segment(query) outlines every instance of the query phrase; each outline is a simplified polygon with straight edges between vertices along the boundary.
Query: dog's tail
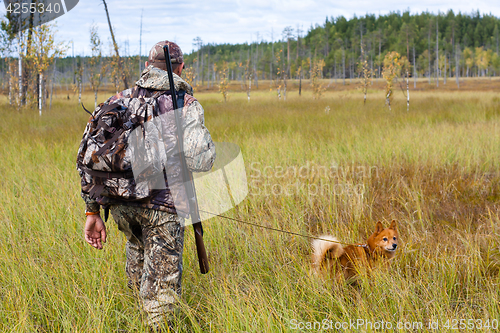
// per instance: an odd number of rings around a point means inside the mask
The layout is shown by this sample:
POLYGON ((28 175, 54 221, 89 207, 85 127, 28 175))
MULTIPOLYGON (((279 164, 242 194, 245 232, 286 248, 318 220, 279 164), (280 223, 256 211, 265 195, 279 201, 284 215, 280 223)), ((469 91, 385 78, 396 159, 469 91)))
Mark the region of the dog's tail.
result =
POLYGON ((328 257, 333 259, 341 256, 344 252, 343 247, 336 238, 330 235, 323 235, 318 238, 321 238, 312 241, 313 254, 312 255, 313 269, 318 270, 321 266, 321 265, 326 258, 328 252, 328 257))

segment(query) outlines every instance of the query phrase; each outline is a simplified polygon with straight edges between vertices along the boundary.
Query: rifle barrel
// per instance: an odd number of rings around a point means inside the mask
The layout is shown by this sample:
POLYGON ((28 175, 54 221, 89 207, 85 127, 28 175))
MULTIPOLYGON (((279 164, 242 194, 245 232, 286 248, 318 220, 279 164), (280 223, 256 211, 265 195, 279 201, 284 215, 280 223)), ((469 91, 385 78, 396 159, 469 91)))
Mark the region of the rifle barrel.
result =
POLYGON ((203 240, 203 232, 194 184, 192 174, 188 169, 185 160, 183 141, 183 135, 181 118, 178 112, 177 95, 175 88, 170 55, 168 45, 163 46, 166 62, 168 77, 173 106, 175 114, 178 137, 179 152, 181 161, 186 194, 188 198, 191 218, 193 225, 195 236, 195 240, 199 262, 200 270, 201 274, 206 274, 209 270, 208 259, 203 240))

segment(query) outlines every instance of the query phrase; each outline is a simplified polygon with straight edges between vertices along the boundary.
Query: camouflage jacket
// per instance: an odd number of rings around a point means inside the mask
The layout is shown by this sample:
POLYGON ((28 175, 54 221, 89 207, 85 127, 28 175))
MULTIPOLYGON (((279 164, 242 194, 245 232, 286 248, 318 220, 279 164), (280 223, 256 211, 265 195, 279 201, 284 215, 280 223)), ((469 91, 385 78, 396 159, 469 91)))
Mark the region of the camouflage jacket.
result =
MULTIPOLYGON (((216 156, 215 147, 208 130, 204 124, 204 111, 201 105, 193 96, 193 88, 174 72, 174 82, 176 91, 184 90, 186 93, 184 99, 184 106, 182 110, 182 122, 184 137, 184 152, 188 169, 193 172, 202 172, 211 170, 216 156)), ((166 180, 166 188, 161 190, 153 190, 151 197, 140 201, 122 201, 105 197, 100 197, 94 200, 86 193, 81 194, 86 204, 86 210, 90 212, 98 211, 101 205, 122 204, 164 211, 171 213, 177 213, 171 191, 166 180)), ((168 79, 167 72, 149 65, 142 73, 134 88, 128 89, 108 99, 105 103, 111 103, 121 97, 131 96, 133 89, 138 89, 139 96, 150 97, 157 91, 166 91, 170 89, 168 79)), ((158 99, 159 115, 173 111, 171 96, 163 93, 158 99)), ((168 141, 164 143, 173 150, 177 145, 177 138, 175 124, 169 121, 167 131, 173 134, 168 136, 168 141)), ((173 164, 171 173, 181 173, 179 162, 173 164)), ((185 194, 183 187, 175 192, 185 194)), ((183 200, 176 200, 176 205, 187 201, 183 200)), ((179 209, 189 211, 184 207, 176 207, 179 209)))

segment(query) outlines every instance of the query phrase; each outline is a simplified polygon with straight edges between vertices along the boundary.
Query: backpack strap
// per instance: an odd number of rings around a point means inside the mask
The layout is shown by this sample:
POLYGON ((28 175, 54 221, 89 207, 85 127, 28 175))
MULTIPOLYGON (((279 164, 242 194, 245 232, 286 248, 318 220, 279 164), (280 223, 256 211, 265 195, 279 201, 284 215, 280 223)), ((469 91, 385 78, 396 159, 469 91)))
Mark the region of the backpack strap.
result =
MULTIPOLYGON (((143 123, 144 119, 145 118, 141 117, 138 116, 131 119, 126 123, 125 122, 124 127, 123 127, 117 131, 115 131, 113 137, 107 140, 103 146, 96 152, 95 153, 96 156, 99 156, 103 154, 120 136, 124 131, 128 129, 133 127, 135 124, 139 123, 139 124, 143 123)), ((110 131, 110 133, 114 133, 112 132, 110 131)))
POLYGON ((94 184, 91 189, 89 193, 89 195, 91 199, 97 199, 103 191, 105 186, 103 185, 105 184, 94 184))
MULTIPOLYGON (((135 124, 140 123, 147 119, 147 113, 145 118, 139 117, 135 117, 127 122, 124 127, 117 131, 113 128, 109 127, 99 116, 98 124, 102 127, 107 131, 114 134, 112 138, 108 139, 105 143, 95 154, 95 155, 99 156, 103 154, 119 137, 126 129, 132 128, 135 124)), ((179 108, 183 107, 184 103, 185 91, 181 90, 177 95, 177 100, 179 108)), ((103 106, 104 112, 101 111, 101 116, 105 111, 110 111, 121 106, 118 104, 111 104, 103 106)), ((168 91, 156 91, 151 98, 155 99, 164 94, 168 91)), ((138 90, 136 85, 132 92, 132 96, 138 95, 138 90)), ((101 177, 103 176, 94 175, 97 177, 101 177)))
POLYGON ((132 90, 131 96, 129 97, 133 98, 137 98, 138 96, 139 91, 139 87, 137 86, 135 86, 132 90))
POLYGON ((92 170, 81 164, 80 163, 80 168, 86 173, 90 175, 95 177, 108 179, 113 178, 133 178, 134 176, 133 171, 123 172, 109 172, 92 170))
POLYGON ((156 99, 165 93, 167 91, 163 91, 159 90, 161 91, 156 91, 151 97, 152 99, 156 99))

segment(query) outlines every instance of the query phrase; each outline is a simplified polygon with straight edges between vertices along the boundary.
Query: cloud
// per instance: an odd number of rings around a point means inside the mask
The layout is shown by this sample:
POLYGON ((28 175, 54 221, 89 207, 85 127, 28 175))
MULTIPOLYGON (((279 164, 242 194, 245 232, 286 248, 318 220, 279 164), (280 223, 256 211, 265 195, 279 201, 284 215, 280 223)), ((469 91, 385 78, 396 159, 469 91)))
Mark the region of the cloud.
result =
MULTIPOLYGON (((176 41, 187 54, 194 50, 193 39, 199 36, 205 43, 236 43, 255 42, 259 32, 259 39, 270 41, 272 36, 274 40, 279 39, 284 28, 290 26, 295 29, 299 25, 305 34, 310 27, 318 24, 322 25, 327 17, 335 18, 341 15, 350 18, 367 14, 386 14, 392 11, 404 11, 408 9, 413 13, 419 13, 424 11, 445 13, 451 8, 456 12, 469 13, 479 9, 481 13, 490 13, 500 17, 500 3, 496 1, 478 1, 473 4, 467 1, 433 1, 405 2, 390 0, 382 2, 364 1, 348 2, 309 0, 231 0, 212 1, 146 2, 141 4, 136 1, 124 0, 108 0, 107 3, 117 42, 123 47, 128 43, 128 50, 123 49, 121 53, 137 54, 139 50, 141 13, 143 13, 142 55, 146 55, 150 47, 160 40, 168 39, 176 41)), ((81 1, 72 11, 57 20, 59 30, 57 38, 67 42, 74 41, 76 54, 90 54, 89 29, 94 21, 98 26, 102 41, 106 42, 111 38, 102 0, 81 1)), ((103 51, 109 51, 106 46, 103 51)))

